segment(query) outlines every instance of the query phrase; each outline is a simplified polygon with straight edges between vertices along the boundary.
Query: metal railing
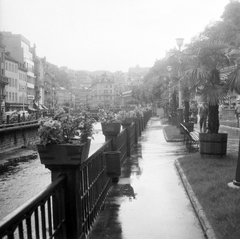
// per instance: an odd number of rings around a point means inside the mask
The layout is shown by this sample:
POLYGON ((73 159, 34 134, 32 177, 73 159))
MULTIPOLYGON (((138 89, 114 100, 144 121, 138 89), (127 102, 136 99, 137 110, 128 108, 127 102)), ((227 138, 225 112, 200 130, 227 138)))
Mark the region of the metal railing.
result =
MULTIPOLYGON (((93 154, 85 161, 75 167, 74 171, 79 182, 75 184, 65 176, 64 169, 68 176, 73 174, 69 170, 74 168, 73 166, 59 167, 63 170, 59 177, 44 191, 40 193, 8 216, 0 222, 0 239, 4 239, 25 238, 30 239, 34 238, 38 239, 41 238, 45 239, 49 238, 63 239, 68 238, 69 232, 74 238, 81 239, 86 238, 98 214, 102 208, 111 185, 111 178, 107 177, 106 172, 106 165, 104 153, 108 151, 117 150, 121 152, 121 166, 128 155, 129 146, 131 150, 136 142, 136 131, 140 130, 139 124, 135 122, 129 127, 116 136, 115 141, 113 138, 109 139, 93 154), (69 215, 68 205, 65 201, 71 202, 71 198, 66 193, 70 185, 77 192, 71 195, 75 195, 77 199, 71 207, 72 212, 69 215), (72 221, 75 225, 76 232, 71 231, 70 219, 66 215, 70 216, 76 211, 76 218, 72 221)), ((151 115, 148 115, 147 122, 151 115)), ((58 166, 53 168, 59 168, 58 166)))
POLYGON ((83 163, 81 164, 80 171, 81 171, 80 175, 80 189, 81 199, 80 206, 82 210, 81 212, 82 230, 82 234, 80 238, 84 238, 84 237, 89 231, 91 227, 105 200, 108 191, 111 185, 110 178, 107 177, 105 172, 106 168, 104 157, 104 152, 111 151, 111 140, 109 140, 83 163))
POLYGON ((133 122, 129 128, 129 137, 130 145, 130 149, 132 149, 135 143, 135 126, 133 122))
POLYGON ((118 135, 116 141, 116 150, 121 152, 120 157, 121 165, 123 164, 124 160, 127 156, 127 129, 125 129, 119 134, 118 135))
POLYGON ((21 239, 25 238, 30 239, 34 238, 38 239, 43 238, 43 239, 50 238, 66 238, 66 230, 65 223, 66 219, 65 214, 65 190, 64 183, 66 179, 65 176, 61 176, 47 187, 47 189, 41 192, 16 210, 3 219, 0 223, 0 239, 6 238, 11 239, 17 238, 21 239))
POLYGON ((35 120, 31 121, 27 121, 15 123, 5 124, 0 125, 0 129, 5 129, 13 128, 15 129, 20 127, 18 126, 24 126, 28 125, 28 127, 34 125, 34 126, 37 125, 39 126, 39 124, 38 120, 35 120))

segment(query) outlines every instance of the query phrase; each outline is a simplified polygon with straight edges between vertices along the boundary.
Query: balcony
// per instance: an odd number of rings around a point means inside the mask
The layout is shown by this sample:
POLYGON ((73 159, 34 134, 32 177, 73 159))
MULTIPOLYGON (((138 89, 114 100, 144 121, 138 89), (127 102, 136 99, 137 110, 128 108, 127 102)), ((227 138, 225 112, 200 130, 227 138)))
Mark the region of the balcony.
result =
POLYGON ((0 95, 0 101, 2 101, 6 99, 6 95, 0 95))
POLYGON ((8 84, 8 78, 2 75, 0 75, 0 83, 6 85, 8 84))

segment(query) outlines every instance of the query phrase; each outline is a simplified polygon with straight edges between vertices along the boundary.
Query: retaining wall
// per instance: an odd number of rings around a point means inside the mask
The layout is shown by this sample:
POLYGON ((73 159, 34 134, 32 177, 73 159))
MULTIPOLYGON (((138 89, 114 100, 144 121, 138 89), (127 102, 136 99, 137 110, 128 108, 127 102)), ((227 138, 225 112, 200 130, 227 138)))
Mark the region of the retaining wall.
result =
POLYGON ((16 126, 9 128, 4 128, 0 129, 0 151, 10 150, 15 148, 19 148, 23 146, 34 145, 39 141, 39 137, 37 131, 39 127, 39 124, 34 123, 36 124, 22 125, 16 126))

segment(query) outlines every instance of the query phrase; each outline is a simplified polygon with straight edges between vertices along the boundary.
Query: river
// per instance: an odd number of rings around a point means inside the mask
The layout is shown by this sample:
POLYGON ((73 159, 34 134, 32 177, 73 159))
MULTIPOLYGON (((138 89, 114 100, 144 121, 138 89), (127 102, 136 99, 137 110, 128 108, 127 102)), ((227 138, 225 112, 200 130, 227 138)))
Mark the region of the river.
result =
MULTIPOLYGON (((51 183, 51 174, 49 170, 44 167, 40 162, 39 156, 37 159, 22 162, 17 165, 12 167, 6 172, 2 175, 0 175, 0 220, 16 209, 32 197, 38 193, 51 183)), ((94 138, 91 142, 90 151, 89 155, 95 152, 105 142, 105 138, 102 133, 101 126, 98 122, 94 128, 94 138)))

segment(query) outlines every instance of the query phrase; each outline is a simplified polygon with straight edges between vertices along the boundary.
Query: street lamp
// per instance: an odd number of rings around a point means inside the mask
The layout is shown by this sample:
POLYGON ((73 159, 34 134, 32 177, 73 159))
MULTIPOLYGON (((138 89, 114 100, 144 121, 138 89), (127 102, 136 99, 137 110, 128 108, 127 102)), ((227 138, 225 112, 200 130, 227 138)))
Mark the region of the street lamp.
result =
MULTIPOLYGON (((178 117, 178 122, 181 123, 183 122, 183 111, 181 103, 182 101, 182 96, 181 87, 180 78, 179 80, 179 102, 178 117)), ((176 38, 176 44, 178 47, 180 52, 184 41, 184 38, 176 38)))
POLYGON ((181 51, 181 48, 183 44, 184 40, 184 38, 176 38, 176 43, 179 48, 179 51, 181 51))
MULTIPOLYGON (((176 44, 179 48, 179 51, 181 51, 181 48, 183 44, 184 40, 184 38, 176 38, 176 44)), ((179 108, 181 108, 182 95, 181 94, 181 88, 180 79, 179 82, 179 108)))

